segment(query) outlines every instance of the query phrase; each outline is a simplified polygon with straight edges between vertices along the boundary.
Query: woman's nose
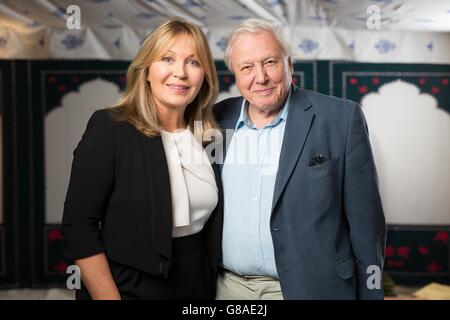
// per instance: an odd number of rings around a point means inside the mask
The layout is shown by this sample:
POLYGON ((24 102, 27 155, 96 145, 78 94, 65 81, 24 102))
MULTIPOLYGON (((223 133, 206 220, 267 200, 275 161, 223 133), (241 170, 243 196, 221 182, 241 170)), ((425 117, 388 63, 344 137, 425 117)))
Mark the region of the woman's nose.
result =
POLYGON ((180 79, 184 79, 187 78, 186 66, 185 63, 180 61, 181 62, 177 62, 174 67, 174 76, 180 79))

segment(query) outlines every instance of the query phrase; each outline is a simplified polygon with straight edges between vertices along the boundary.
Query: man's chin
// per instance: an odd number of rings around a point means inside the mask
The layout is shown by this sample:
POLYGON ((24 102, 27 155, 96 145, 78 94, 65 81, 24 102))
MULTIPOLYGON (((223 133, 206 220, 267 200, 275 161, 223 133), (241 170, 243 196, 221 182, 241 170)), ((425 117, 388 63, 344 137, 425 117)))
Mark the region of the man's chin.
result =
POLYGON ((264 112, 272 111, 279 108, 277 105, 272 103, 273 104, 253 104, 253 107, 258 110, 261 111, 266 111, 264 112))

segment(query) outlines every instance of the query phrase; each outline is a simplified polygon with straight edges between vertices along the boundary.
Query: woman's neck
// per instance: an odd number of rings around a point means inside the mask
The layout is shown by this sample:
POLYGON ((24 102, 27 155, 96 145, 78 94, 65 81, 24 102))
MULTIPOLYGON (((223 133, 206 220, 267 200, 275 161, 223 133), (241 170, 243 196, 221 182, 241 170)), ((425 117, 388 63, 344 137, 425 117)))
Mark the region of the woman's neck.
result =
POLYGON ((164 131, 172 132, 179 129, 186 129, 187 126, 184 117, 184 109, 182 112, 179 110, 172 110, 165 108, 164 109, 160 108, 159 110, 159 114, 161 125, 164 131))

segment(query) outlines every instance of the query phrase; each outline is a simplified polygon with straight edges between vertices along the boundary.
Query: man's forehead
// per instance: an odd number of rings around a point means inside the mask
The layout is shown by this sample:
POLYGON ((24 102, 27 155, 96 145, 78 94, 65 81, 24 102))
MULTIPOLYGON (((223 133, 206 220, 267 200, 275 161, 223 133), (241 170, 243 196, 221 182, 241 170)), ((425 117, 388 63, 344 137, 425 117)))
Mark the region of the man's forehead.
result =
POLYGON ((268 59, 280 59, 285 56, 281 50, 275 48, 270 50, 238 50, 232 53, 232 59, 235 63, 242 64, 256 62, 262 62, 268 59))
POLYGON ((232 53, 237 52, 239 56, 247 55, 252 56, 259 53, 263 53, 272 52, 272 54, 282 54, 283 50, 281 45, 278 41, 273 34, 267 31, 264 31, 255 33, 246 32, 237 36, 233 42, 232 47, 232 53), (264 39, 260 38, 264 37, 264 39))

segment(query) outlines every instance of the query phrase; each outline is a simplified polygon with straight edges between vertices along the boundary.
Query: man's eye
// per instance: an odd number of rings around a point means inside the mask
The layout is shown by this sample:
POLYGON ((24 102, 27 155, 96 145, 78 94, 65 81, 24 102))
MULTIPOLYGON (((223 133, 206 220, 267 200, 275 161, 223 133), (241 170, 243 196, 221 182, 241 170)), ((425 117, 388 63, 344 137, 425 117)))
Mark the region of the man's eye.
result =
POLYGON ((266 61, 267 66, 268 65, 272 65, 275 64, 276 61, 274 60, 270 60, 266 61))
POLYGON ((251 66, 243 66, 241 69, 241 71, 249 71, 251 68, 251 66))

